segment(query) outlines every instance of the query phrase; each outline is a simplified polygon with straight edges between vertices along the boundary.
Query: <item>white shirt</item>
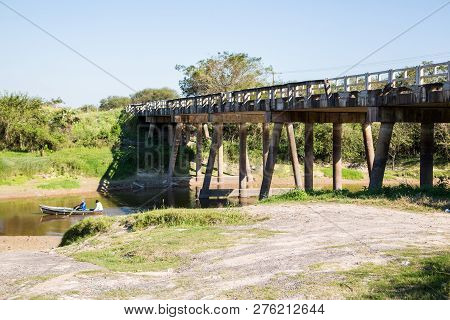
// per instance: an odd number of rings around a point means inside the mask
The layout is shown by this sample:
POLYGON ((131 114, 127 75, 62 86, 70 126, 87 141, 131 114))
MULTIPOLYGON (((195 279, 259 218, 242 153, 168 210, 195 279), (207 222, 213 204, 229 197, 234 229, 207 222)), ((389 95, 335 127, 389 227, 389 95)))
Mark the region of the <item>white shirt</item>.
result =
POLYGON ((94 211, 103 211, 103 204, 102 206, 101 202, 97 202, 94 211))

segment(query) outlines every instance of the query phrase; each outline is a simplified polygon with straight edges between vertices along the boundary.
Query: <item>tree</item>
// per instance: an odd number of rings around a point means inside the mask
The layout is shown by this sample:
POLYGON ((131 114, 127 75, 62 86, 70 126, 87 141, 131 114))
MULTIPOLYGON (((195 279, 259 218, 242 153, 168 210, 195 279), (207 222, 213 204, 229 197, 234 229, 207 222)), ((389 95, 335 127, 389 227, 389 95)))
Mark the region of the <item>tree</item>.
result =
POLYGON ((139 91, 135 93, 130 96, 131 98, 132 103, 144 103, 149 101, 166 100, 175 99, 179 97, 178 93, 175 90, 165 87, 161 88, 147 88, 139 91))
POLYGON ((412 154, 416 148, 414 148, 414 144, 420 142, 420 128, 419 124, 397 123, 394 127, 389 148, 389 156, 391 157, 392 165, 392 170, 395 170, 395 162, 398 155, 407 156, 411 156, 411 152, 412 154))
POLYGON ((110 96, 106 98, 105 98, 100 101, 100 104, 99 109, 102 110, 107 110, 119 108, 123 108, 130 104, 132 100, 128 97, 116 96, 110 96))
POLYGON ((86 104, 78 108, 81 112, 90 112, 97 111, 97 107, 95 105, 91 104, 86 104))
POLYGON ((271 68, 265 67, 262 63, 261 58, 250 57, 244 53, 234 53, 224 52, 214 56, 200 61, 195 65, 186 66, 182 65, 178 65, 174 68, 184 74, 184 78, 179 83, 183 94, 187 96, 224 92, 244 89, 261 86, 267 83, 266 78, 271 68))

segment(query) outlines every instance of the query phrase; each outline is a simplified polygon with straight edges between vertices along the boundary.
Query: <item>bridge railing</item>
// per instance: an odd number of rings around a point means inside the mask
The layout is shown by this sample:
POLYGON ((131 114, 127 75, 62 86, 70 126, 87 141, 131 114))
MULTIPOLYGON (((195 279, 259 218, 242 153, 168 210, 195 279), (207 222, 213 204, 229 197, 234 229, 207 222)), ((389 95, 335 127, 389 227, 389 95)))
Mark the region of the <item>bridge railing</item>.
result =
POLYGON ((328 79, 297 82, 235 91, 168 100, 155 101, 129 105, 126 111, 143 115, 162 115, 223 112, 284 110, 292 108, 300 104, 306 107, 326 105, 328 98, 335 93, 348 93, 369 90, 384 89, 388 84, 394 88, 403 87, 409 87, 450 81, 450 61, 434 64, 396 69, 346 76, 328 79))

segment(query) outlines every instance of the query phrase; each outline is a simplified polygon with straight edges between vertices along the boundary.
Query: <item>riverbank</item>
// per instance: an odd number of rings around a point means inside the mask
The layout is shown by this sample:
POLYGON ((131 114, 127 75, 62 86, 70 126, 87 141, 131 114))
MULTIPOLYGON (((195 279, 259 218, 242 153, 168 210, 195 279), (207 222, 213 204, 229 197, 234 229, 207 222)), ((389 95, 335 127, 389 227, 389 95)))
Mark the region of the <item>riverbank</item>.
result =
POLYGON ((134 217, 115 218, 94 233, 85 238, 73 238, 75 242, 65 247, 43 252, 14 252, 0 253, 0 277, 6 280, 0 284, 0 297, 6 299, 355 299, 448 299, 448 278, 442 276, 450 266, 449 246, 450 222, 447 215, 441 213, 421 214, 367 206, 330 203, 290 203, 251 206, 239 209, 207 209, 190 211, 185 209, 168 209, 134 217), (224 219, 224 211, 234 214, 232 219, 224 219))

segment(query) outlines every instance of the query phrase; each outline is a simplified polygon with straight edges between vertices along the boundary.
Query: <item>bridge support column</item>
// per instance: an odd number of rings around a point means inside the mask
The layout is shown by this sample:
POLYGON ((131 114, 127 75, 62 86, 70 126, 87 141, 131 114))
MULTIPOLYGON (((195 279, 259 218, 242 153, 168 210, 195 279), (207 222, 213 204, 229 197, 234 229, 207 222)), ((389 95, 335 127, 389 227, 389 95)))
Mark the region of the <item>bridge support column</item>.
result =
POLYGON ((372 136, 371 123, 363 123, 362 126, 363 138, 366 158, 369 177, 370 178, 373 167, 374 155, 373 138, 372 136))
MULTIPOLYGON (((169 186, 172 182, 175 168, 177 156, 182 136, 183 123, 178 123, 176 124, 175 133, 172 142, 170 158, 169 162, 168 175, 168 180, 169 186)), ((171 127, 172 125, 168 126, 171 127)))
POLYGON ((371 176, 369 187, 370 190, 374 190, 379 189, 382 187, 385 169, 388 158, 389 147, 393 129, 394 123, 383 122, 381 125, 378 139, 377 143, 371 176))
POLYGON ((342 144, 342 123, 333 123, 333 156, 332 154, 333 162, 333 190, 342 190, 342 154, 341 150, 342 144))
POLYGON ((420 164, 420 187, 433 187, 433 155, 434 133, 434 123, 421 123, 421 129, 420 164))
POLYGON ((217 180, 219 184, 223 182, 223 164, 224 166, 223 159, 223 123, 216 124, 215 131, 217 131, 217 171, 218 173, 217 180))
POLYGON ((254 181, 253 176, 251 172, 251 167, 249 159, 248 152, 246 154, 246 159, 247 181, 248 182, 250 183, 254 181))
POLYGON ((302 186, 300 170, 300 167, 298 159, 298 154, 296 144, 294 131, 293 124, 291 123, 286 123, 287 134, 288 136, 289 148, 292 166, 294 175, 295 187, 297 188, 301 188, 302 186))
POLYGON ((174 128, 173 123, 172 125, 171 123, 167 125, 167 130, 168 134, 167 138, 168 140, 166 141, 170 142, 174 141, 174 128))
POLYGON ((214 165, 216 158, 218 147, 218 136, 217 127, 216 127, 213 133, 212 141, 209 154, 208 159, 207 165, 204 177, 202 189, 201 189, 199 194, 199 198, 209 198, 209 193, 212 176, 213 168, 214 170, 214 165))
POLYGON ((202 124, 197 124, 196 139, 196 181, 200 181, 201 175, 202 175, 201 171, 202 167, 202 158, 203 132, 203 128, 202 124))
POLYGON ((263 179, 259 195, 259 199, 263 199, 268 197, 270 190, 271 182, 272 178, 277 155, 281 132, 283 125, 282 123, 275 123, 273 128, 272 137, 270 143, 268 156, 266 165, 264 168, 263 179))
POLYGON ((270 130, 269 123, 264 123, 262 124, 262 128, 263 142, 262 140, 263 148, 263 172, 266 165, 269 151, 270 137, 270 130))
POLYGON ((203 127, 205 138, 209 140, 210 138, 209 130, 208 125, 206 122, 203 126, 203 127))
POLYGON ((314 155, 314 148, 313 144, 314 140, 313 131, 313 123, 305 123, 305 131, 304 135, 305 139, 305 153, 304 168, 305 190, 313 190, 313 177, 314 155))
POLYGON ((241 123, 239 129, 239 186, 239 198, 247 197, 247 187, 248 169, 247 138, 247 124, 241 123))

